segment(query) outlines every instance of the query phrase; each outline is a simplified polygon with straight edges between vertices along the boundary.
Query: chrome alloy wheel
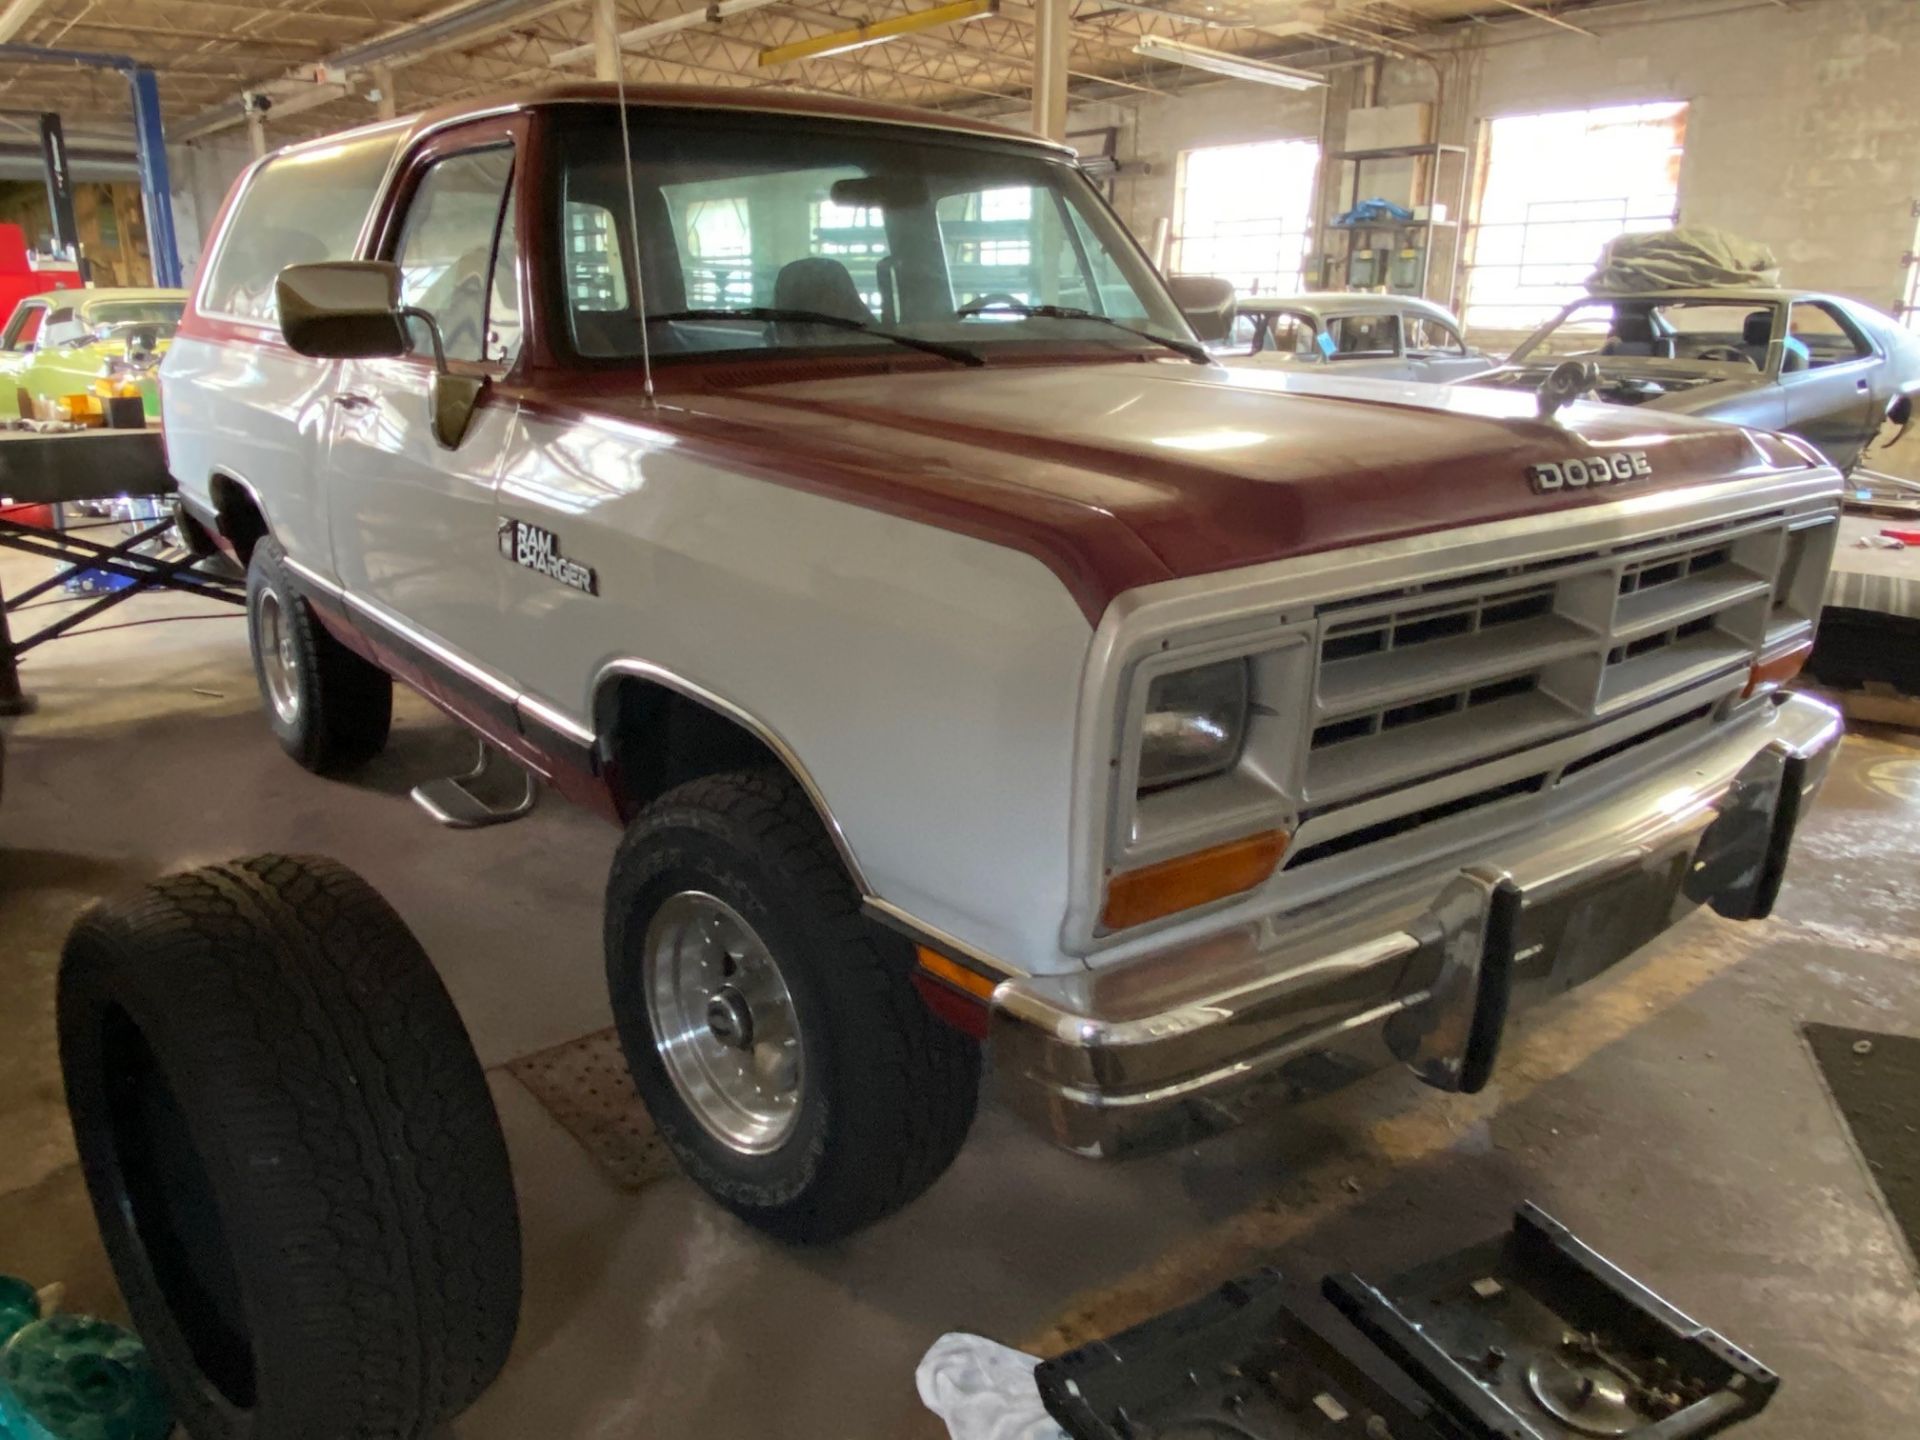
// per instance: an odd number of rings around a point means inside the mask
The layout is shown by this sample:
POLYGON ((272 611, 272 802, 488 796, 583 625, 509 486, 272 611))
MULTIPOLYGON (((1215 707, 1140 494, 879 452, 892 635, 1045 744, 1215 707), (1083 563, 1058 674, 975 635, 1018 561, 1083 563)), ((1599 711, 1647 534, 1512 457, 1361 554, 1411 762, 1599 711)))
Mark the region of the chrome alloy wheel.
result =
POLYGON ((299 671, 293 627, 277 592, 269 586, 261 590, 256 621, 261 669, 270 702, 281 723, 291 726, 298 720, 300 709, 299 671))
POLYGON ((779 1148, 797 1124, 803 1084, 803 1047, 793 1001, 785 981, 764 942, 733 908, 707 892, 683 891, 667 899, 648 926, 643 956, 643 976, 655 1046, 680 1097, 714 1138, 743 1154, 764 1154, 779 1148))

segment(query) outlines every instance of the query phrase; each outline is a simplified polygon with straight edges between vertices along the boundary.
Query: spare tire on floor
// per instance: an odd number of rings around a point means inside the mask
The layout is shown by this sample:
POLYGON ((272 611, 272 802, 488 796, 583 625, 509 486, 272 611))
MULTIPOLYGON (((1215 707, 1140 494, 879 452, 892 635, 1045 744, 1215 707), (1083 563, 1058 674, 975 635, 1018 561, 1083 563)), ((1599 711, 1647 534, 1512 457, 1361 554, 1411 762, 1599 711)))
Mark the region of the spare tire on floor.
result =
POLYGON ((130 1310, 185 1428, 198 1440, 350 1440, 424 1436, 465 1408, 497 1374, 513 1340, 520 1295, 520 1238, 507 1152, 481 1067, 446 990, 405 923, 363 879, 329 859, 265 855, 162 878, 129 899, 94 907, 74 927, 63 952, 57 1001, 61 1058, 77 1144, 100 1230, 130 1310))

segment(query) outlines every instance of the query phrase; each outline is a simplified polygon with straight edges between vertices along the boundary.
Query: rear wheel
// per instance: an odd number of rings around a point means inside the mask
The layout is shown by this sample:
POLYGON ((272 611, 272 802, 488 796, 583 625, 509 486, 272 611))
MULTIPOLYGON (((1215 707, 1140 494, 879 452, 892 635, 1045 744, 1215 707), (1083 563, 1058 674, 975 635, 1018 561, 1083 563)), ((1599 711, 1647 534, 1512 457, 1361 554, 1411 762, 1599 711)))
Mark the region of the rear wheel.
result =
POLYGON ((254 547, 248 566, 247 593, 250 641, 256 676, 272 729, 285 751, 310 771, 329 774, 365 761, 384 748, 391 725, 392 683, 389 676, 329 635, 291 583, 282 548, 270 537, 262 537, 254 547))
POLYGON ((804 793, 782 772, 757 770, 697 779, 661 797, 634 822, 612 866, 606 920, 607 967, 613 1008, 632 1077, 662 1135, 693 1179, 749 1223, 791 1242, 824 1242, 860 1229, 912 1201, 948 1168, 971 1126, 979 1087, 979 1047, 930 1016, 911 985, 912 954, 907 942, 865 920, 828 836, 804 793))

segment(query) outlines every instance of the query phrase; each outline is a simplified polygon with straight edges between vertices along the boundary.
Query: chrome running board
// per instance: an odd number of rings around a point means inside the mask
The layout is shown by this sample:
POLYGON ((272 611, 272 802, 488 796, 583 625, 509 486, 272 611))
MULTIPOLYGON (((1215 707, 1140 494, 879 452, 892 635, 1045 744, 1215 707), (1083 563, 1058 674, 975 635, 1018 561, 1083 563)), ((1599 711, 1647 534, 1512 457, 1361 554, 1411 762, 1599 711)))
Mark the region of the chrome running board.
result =
POLYGON ((496 748, 481 741, 476 765, 466 773, 425 782, 413 788, 411 798, 436 821, 451 828, 479 828, 520 819, 532 811, 538 798, 534 776, 496 748), (502 803, 484 798, 485 794, 504 794, 507 798, 502 803))

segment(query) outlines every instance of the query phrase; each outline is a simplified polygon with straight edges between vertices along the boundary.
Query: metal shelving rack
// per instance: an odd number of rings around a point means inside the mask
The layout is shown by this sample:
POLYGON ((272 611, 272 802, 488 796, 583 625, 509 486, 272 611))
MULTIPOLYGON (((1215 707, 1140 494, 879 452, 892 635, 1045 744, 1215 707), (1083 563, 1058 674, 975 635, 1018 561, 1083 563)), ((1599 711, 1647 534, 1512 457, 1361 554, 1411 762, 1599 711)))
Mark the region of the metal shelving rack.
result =
POLYGON ((1435 142, 1335 152, 1327 157, 1334 163, 1351 165, 1351 204, 1366 198, 1360 182, 1364 165, 1374 161, 1411 159, 1428 163, 1416 172, 1414 185, 1415 205, 1433 205, 1442 190, 1441 179, 1450 158, 1454 172, 1448 194, 1440 197, 1450 213, 1445 221, 1423 220, 1340 227, 1324 217, 1318 225, 1318 248, 1324 269, 1323 282, 1333 289, 1333 267, 1338 262, 1344 284, 1356 248, 1352 236, 1390 233, 1394 251, 1405 250, 1404 237, 1418 234, 1420 259, 1418 288, 1412 292, 1453 309, 1463 227, 1468 170, 1466 145, 1435 142), (1444 285, 1441 294, 1433 294, 1433 233, 1444 230, 1455 237, 1443 275, 1444 285), (1335 233, 1350 237, 1342 252, 1336 256, 1332 242, 1335 233))

